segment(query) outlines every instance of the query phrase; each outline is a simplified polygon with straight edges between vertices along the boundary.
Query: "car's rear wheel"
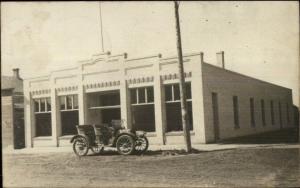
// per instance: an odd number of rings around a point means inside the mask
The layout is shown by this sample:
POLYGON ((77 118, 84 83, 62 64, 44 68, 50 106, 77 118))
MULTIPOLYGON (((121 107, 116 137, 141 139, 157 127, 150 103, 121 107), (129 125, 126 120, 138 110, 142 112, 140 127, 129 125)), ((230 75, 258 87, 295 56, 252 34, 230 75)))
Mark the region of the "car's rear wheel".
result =
POLYGON ((73 144, 73 149, 74 153, 78 156, 83 156, 87 155, 89 147, 88 148, 88 143, 86 139, 83 137, 78 137, 80 138, 76 138, 73 144))
POLYGON ((128 135, 122 135, 117 139, 116 146, 117 150, 119 154, 125 155, 129 155, 133 153, 135 148, 135 141, 132 136, 128 135))

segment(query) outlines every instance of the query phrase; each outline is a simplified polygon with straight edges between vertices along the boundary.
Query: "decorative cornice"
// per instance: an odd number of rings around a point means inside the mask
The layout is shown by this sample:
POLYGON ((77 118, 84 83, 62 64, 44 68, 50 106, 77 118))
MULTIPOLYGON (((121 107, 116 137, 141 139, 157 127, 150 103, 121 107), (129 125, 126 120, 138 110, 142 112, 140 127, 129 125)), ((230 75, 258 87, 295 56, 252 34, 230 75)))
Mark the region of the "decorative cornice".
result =
POLYGON ((154 78, 153 76, 148 76, 150 77, 146 77, 138 78, 129 79, 126 81, 130 84, 135 84, 149 82, 153 82, 154 78))
POLYGON ((56 91, 59 92, 68 92, 77 91, 78 90, 78 86, 69 86, 67 87, 62 87, 56 88, 56 91))
POLYGON ((43 89, 41 90, 37 90, 31 91, 31 94, 34 95, 41 95, 50 94, 51 90, 52 89, 43 89))
MULTIPOLYGON (((179 77, 178 73, 173 73, 175 74, 171 74, 163 75, 161 76, 162 80, 172 80, 180 78, 179 77)), ((192 76, 192 72, 187 72, 189 73, 184 73, 185 78, 193 77, 192 76)))
POLYGON ((107 87, 111 87, 120 85, 120 81, 109 81, 109 82, 93 83, 84 85, 85 88, 88 89, 100 88, 107 87))

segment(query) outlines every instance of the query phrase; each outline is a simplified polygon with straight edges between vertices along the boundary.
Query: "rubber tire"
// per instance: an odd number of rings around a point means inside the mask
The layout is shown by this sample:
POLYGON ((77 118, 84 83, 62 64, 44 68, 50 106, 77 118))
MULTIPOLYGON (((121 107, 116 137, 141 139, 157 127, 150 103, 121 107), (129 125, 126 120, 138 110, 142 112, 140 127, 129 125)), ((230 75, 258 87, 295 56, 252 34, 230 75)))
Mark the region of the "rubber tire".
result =
POLYGON ((124 155, 130 155, 134 153, 135 149, 135 141, 132 136, 126 134, 124 135, 119 136, 116 143, 116 147, 119 154, 124 155), (122 143, 121 142, 125 139, 127 138, 131 143, 131 146, 129 151, 127 152, 123 152, 120 148, 122 143))
POLYGON ((76 139, 75 139, 73 143, 73 150, 76 155, 80 157, 82 156, 86 156, 88 152, 89 149, 87 140, 85 138, 81 137, 76 139), (79 154, 76 149, 76 142, 80 141, 78 140, 80 139, 84 140, 84 141, 86 145, 85 148, 86 146, 86 152, 85 150, 83 154, 79 154))
POLYGON ((140 155, 146 152, 149 146, 149 142, 147 138, 147 137, 144 136, 140 138, 145 139, 146 145, 146 147, 142 150, 137 150, 135 145, 135 149, 136 153, 140 155))

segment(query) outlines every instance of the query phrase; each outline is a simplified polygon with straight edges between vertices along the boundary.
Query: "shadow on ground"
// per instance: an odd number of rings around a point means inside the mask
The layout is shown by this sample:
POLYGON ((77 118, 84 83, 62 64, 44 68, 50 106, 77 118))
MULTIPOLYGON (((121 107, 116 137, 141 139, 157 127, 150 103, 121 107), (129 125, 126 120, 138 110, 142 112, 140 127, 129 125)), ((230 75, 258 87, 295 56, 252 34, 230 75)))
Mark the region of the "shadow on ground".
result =
MULTIPOLYGON (((204 152, 196 149, 192 149, 191 153, 186 153, 185 150, 149 150, 142 154, 134 154, 132 155, 139 156, 170 156, 183 155, 192 154, 196 154, 204 152)), ((87 156, 107 156, 120 155, 117 151, 111 150, 106 150, 99 154, 91 154, 87 156)))
MULTIPOLYGON (((223 145, 230 144, 263 144, 277 144, 298 144, 298 131, 295 127, 291 129, 284 129, 277 131, 268 132, 254 135, 233 138, 219 141, 217 144, 223 145)), ((193 148, 191 153, 186 153, 185 150, 181 149, 167 150, 149 150, 142 154, 138 154, 136 153, 132 155, 139 156, 173 156, 180 155, 197 154, 206 152, 210 152, 212 151, 208 151, 198 150, 193 148)), ((115 150, 111 150, 107 149, 109 150, 105 150, 100 154, 91 154, 87 156, 112 156, 121 155, 115 150)), ((237 149, 235 148, 226 148, 222 149, 218 149, 218 151, 237 149)))

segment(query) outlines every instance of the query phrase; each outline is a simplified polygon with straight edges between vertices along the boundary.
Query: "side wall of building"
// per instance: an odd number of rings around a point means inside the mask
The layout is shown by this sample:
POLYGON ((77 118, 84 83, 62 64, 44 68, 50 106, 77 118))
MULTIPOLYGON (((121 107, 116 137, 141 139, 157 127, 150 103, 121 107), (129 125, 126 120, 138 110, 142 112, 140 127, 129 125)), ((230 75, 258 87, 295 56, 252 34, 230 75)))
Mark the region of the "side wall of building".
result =
POLYGON ((223 139, 253 134, 285 128, 293 126, 293 113, 292 90, 278 86, 252 78, 208 64, 203 63, 203 81, 204 103, 205 126, 206 134, 205 132, 207 142, 211 142, 215 141, 215 129, 212 99, 212 93, 216 94, 218 103, 217 107, 218 111, 219 123, 218 127, 219 131, 219 139, 223 139), (233 96, 237 96, 238 116, 239 128, 235 127, 233 96), (250 98, 253 98, 254 110, 254 121, 251 119, 250 98), (273 101, 273 110, 274 124, 272 125, 271 101, 273 101), (263 109, 264 107, 265 121, 265 125, 263 122, 263 109), (281 116, 279 111, 281 105, 281 116))

